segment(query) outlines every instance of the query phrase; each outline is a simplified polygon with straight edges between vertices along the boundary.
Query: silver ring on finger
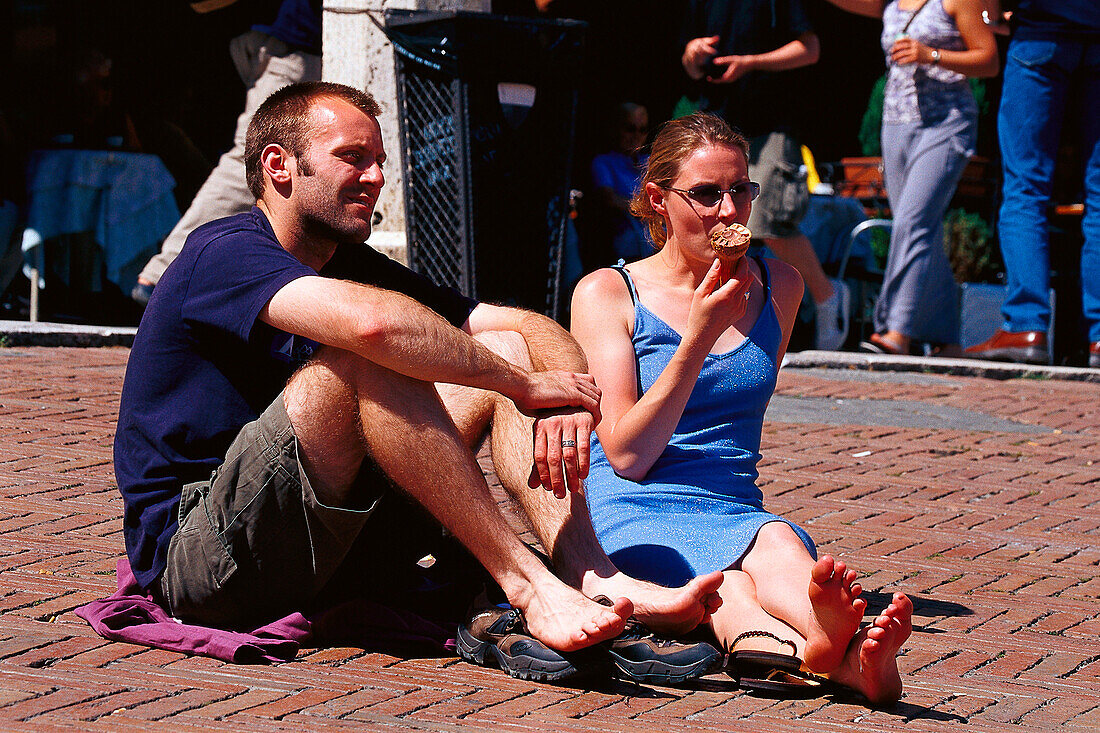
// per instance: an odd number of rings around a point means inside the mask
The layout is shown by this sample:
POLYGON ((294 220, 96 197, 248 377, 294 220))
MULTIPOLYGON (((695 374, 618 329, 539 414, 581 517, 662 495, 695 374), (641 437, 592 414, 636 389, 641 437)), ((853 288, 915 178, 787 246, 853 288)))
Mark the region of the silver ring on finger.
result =
POLYGON ((577 444, 575 440, 562 440, 561 445, 564 448, 571 448, 576 447, 577 444))

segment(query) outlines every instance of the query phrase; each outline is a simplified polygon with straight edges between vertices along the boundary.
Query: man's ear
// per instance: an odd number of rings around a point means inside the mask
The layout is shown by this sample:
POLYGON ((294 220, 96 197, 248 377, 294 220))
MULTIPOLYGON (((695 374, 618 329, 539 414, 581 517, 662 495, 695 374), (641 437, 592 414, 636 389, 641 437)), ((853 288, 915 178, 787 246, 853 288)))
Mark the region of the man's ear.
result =
POLYGON ((279 145, 271 142, 261 151, 260 160, 261 166, 274 185, 284 185, 290 182, 291 178, 290 168, 292 164, 292 155, 279 145))
POLYGON ((667 208, 665 202, 665 190, 651 181, 646 183, 645 187, 645 191, 650 204, 654 211, 662 216, 667 215, 667 208))

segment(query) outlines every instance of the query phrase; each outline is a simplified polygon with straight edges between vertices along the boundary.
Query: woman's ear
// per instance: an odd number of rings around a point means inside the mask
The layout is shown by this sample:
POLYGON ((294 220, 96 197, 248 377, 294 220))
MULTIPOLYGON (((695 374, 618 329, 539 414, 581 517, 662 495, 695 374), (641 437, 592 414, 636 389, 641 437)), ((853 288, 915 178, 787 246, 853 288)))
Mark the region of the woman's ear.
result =
POLYGON ((650 205, 654 211, 663 217, 667 215, 667 208, 665 202, 665 190, 651 181, 646 183, 645 187, 645 191, 650 205))

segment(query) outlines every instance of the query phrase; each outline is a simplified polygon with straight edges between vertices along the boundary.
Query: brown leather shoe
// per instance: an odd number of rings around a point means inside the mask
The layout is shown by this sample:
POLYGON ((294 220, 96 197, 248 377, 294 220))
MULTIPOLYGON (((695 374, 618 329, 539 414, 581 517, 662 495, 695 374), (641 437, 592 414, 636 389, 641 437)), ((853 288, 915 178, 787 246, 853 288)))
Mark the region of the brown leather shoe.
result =
POLYGON ((1093 368, 1100 368, 1100 341, 1089 343, 1089 366, 1093 368))
POLYGON ((1041 331, 1010 332, 999 329, 991 338, 984 342, 966 349, 965 356, 972 358, 1044 365, 1050 364, 1050 359, 1046 334, 1041 331))

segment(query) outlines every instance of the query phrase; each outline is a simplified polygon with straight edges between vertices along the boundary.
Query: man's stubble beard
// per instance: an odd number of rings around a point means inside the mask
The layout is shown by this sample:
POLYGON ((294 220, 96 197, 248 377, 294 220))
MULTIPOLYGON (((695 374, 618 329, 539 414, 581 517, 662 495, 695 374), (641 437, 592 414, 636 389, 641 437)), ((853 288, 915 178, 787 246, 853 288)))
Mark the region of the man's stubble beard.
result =
MULTIPOLYGON (((369 218, 365 223, 366 231, 363 235, 345 230, 339 226, 340 222, 336 220, 342 210, 340 203, 343 197, 339 190, 326 192, 329 206, 325 209, 323 214, 307 213, 303 215, 302 230, 307 239, 318 244, 327 243, 337 246, 344 244, 361 244, 369 238, 372 228, 369 218)), ((312 178, 317 174, 305 158, 296 160, 299 177, 312 178)), ((355 217, 356 224, 363 222, 355 217)), ((374 212, 372 207, 371 216, 374 212)))

